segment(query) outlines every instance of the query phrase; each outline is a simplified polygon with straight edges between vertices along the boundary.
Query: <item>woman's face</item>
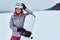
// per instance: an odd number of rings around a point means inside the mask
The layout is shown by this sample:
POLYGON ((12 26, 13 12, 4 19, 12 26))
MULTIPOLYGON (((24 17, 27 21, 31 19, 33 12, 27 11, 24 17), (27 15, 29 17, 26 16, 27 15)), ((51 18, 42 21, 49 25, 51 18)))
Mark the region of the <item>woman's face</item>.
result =
POLYGON ((15 11, 18 15, 19 14, 22 12, 21 8, 16 8, 15 11))

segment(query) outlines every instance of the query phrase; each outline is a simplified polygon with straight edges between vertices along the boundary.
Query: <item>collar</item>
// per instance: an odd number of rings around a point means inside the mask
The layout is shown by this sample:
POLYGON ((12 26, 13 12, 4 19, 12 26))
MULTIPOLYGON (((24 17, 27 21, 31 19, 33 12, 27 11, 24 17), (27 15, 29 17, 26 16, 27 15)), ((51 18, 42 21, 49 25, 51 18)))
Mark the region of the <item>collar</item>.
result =
POLYGON ((23 14, 18 14, 14 12, 14 16, 18 16, 23 14))

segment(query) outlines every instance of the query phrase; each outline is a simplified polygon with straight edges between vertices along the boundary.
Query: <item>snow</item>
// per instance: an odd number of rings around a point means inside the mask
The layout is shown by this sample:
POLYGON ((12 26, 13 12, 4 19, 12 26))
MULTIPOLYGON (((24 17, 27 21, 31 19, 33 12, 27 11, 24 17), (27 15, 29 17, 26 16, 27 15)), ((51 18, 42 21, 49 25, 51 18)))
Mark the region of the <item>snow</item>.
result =
MULTIPOLYGON (((60 40, 60 11, 34 11, 34 13, 36 16, 36 18, 33 30, 33 37, 35 37, 31 40, 38 40, 36 39, 41 40, 60 40)), ((12 34, 12 32, 10 28, 9 29, 9 24, 10 18, 12 14, 13 13, 7 13, 3 14, 0 14, 0 39, 3 40, 10 40, 10 38, 12 34)), ((23 40, 28 40, 26 38, 23 40)))
POLYGON ((4 14, 0 14, 0 39, 3 40, 9 40, 10 38, 11 33, 11 29, 9 27, 9 22, 11 14, 9 13, 4 13, 6 14, 2 13, 4 14))

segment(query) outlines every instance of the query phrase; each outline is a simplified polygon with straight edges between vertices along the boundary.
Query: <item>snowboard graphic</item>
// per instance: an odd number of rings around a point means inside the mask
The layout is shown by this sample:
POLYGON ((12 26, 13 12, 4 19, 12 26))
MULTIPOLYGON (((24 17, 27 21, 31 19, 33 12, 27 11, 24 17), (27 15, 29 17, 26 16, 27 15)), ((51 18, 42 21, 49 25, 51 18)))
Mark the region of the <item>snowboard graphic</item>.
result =
POLYGON ((22 35, 21 40, 26 40, 33 39, 33 35, 32 37, 33 33, 32 32, 33 30, 35 21, 35 17, 33 15, 30 15, 26 16, 24 24, 24 29, 26 29, 26 32, 24 33, 29 34, 31 35, 28 37, 23 36, 22 35))

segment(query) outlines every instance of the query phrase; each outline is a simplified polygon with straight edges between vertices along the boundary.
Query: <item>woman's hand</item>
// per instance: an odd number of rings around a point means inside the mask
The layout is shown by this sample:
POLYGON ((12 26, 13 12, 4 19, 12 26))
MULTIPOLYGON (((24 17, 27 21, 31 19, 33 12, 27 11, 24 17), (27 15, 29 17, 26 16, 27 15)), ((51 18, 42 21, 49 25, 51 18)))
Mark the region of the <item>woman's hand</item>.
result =
POLYGON ((22 5, 24 10, 27 8, 23 2, 22 5))
POLYGON ((17 30, 18 32, 22 32, 27 31, 23 28, 18 28, 17 30))

